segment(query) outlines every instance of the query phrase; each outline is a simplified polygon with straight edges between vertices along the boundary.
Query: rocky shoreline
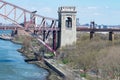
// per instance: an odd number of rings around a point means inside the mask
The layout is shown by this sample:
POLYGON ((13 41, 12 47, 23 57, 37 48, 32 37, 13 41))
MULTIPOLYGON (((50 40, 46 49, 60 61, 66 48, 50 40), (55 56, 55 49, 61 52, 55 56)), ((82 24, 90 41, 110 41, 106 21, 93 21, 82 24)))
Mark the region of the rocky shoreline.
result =
MULTIPOLYGON (((49 80, 63 80, 58 74, 47 66, 44 62, 45 61, 30 61, 32 62, 28 62, 28 63, 37 65, 38 67, 43 68, 49 72, 49 74, 48 74, 46 79, 49 80)), ((12 37, 6 38, 6 36, 2 37, 0 39, 5 40, 7 40, 8 42, 8 40, 16 44, 22 45, 23 47, 23 43, 19 41, 14 40, 15 37, 12 37)), ((25 59, 29 59, 28 60, 32 58, 30 57, 35 55, 31 53, 26 53, 26 50, 25 52, 22 48, 17 50, 17 51, 21 53, 23 53, 21 54, 27 58, 25 59)))
MULTIPOLYGON (((49 80, 63 80, 59 75, 47 66, 44 62, 45 61, 32 61, 27 63, 34 64, 35 64, 39 67, 43 68, 49 72, 49 74, 46 79, 49 80)), ((21 49, 17 50, 24 55, 22 56, 24 56, 28 59, 32 58, 31 57, 31 55, 29 55, 26 53, 24 53, 21 49)), ((14 41, 13 40, 13 42, 14 42, 14 41)), ((33 54, 33 56, 34 56, 34 55, 33 54)))
MULTIPOLYGON (((63 78, 62 78, 54 71, 47 66, 44 62, 45 61, 30 61, 32 62, 28 62, 28 63, 37 65, 38 67, 43 68, 49 72, 49 74, 46 79, 49 80, 63 80, 63 78)), ((25 53, 27 52, 21 49, 23 48, 16 50, 21 53, 23 53, 21 54, 27 58, 27 59, 31 59, 31 55, 33 58, 34 54, 32 53, 25 53)), ((23 43, 22 43, 19 41, 14 40, 14 36, 10 41, 16 44, 22 45, 23 47, 23 43)))

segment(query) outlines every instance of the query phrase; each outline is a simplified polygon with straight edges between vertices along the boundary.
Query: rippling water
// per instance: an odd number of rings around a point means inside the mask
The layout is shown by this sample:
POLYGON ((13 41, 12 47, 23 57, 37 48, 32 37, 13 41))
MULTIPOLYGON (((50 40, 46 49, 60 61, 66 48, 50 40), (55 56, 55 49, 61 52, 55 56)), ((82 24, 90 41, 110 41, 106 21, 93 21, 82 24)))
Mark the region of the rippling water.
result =
POLYGON ((47 77, 48 73, 45 69, 37 67, 36 65, 26 63, 25 61, 24 63, 24 57, 20 54, 22 53, 17 52, 16 50, 22 47, 20 46, 22 45, 18 45, 11 43, 13 42, 8 41, 0 40, 0 80, 46 80, 46 75, 47 77))

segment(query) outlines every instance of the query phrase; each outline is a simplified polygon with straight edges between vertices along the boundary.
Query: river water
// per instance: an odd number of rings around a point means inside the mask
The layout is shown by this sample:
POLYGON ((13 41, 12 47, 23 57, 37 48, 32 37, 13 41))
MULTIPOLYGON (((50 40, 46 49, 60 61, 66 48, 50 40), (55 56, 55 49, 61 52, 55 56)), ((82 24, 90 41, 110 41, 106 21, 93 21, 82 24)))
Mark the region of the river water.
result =
POLYGON ((21 48, 21 45, 18 45, 13 43, 9 41, 0 40, 0 80, 46 80, 46 77, 48 74, 47 70, 46 70, 42 68, 40 68, 33 64, 29 64, 25 62, 24 61, 25 57, 22 56, 22 54, 16 51, 17 49, 21 48))

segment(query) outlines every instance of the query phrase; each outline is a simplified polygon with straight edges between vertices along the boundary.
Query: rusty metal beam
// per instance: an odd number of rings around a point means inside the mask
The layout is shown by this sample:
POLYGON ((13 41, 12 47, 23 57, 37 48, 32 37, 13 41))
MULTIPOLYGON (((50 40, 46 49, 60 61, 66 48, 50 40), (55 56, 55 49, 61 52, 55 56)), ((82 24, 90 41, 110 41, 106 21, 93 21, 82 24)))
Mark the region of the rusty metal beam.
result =
POLYGON ((22 28, 24 27, 20 25, 19 24, 19 23, 6 16, 0 13, 0 16, 4 17, 2 18, 7 18, 9 20, 13 23, 17 25, 22 28))
POLYGON ((7 14, 5 15, 8 16, 9 16, 15 8, 15 6, 12 10, 11 8, 11 11, 7 14))
POLYGON ((7 4, 5 2, 1 7, 0 5, 0 9, 7 4))
POLYGON ((24 12, 22 12, 16 20, 17 22, 22 16, 23 14, 24 16, 24 12))
MULTIPOLYGON (((0 2, 1 2, 8 5, 15 7, 21 10, 31 14, 35 14, 30 11, 20 7, 10 3, 2 0, 0 0, 0 2)), ((53 18, 43 16, 36 14, 34 15, 41 18, 45 18, 49 20, 58 20, 53 18)), ((4 5, 3 4, 3 6, 4 6, 4 5)))

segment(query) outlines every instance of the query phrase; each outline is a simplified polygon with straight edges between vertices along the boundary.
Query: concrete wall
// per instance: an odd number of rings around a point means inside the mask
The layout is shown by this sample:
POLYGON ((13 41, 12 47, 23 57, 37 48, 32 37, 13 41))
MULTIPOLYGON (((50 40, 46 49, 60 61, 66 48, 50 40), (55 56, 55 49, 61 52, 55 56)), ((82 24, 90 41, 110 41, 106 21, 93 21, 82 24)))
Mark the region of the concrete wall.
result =
POLYGON ((63 78, 65 78, 65 77, 64 73, 63 73, 57 69, 51 64, 45 60, 44 62, 48 67, 54 71, 60 76, 63 78))
POLYGON ((62 47, 66 45, 70 45, 74 43, 75 41, 76 43, 76 12, 75 7, 60 7, 58 12, 59 20, 59 26, 60 30, 59 34, 58 38, 59 36, 58 40, 59 38, 58 43, 59 41, 59 47, 62 47), (66 20, 69 16, 72 20, 72 27, 70 28, 69 29, 66 25, 66 20))

